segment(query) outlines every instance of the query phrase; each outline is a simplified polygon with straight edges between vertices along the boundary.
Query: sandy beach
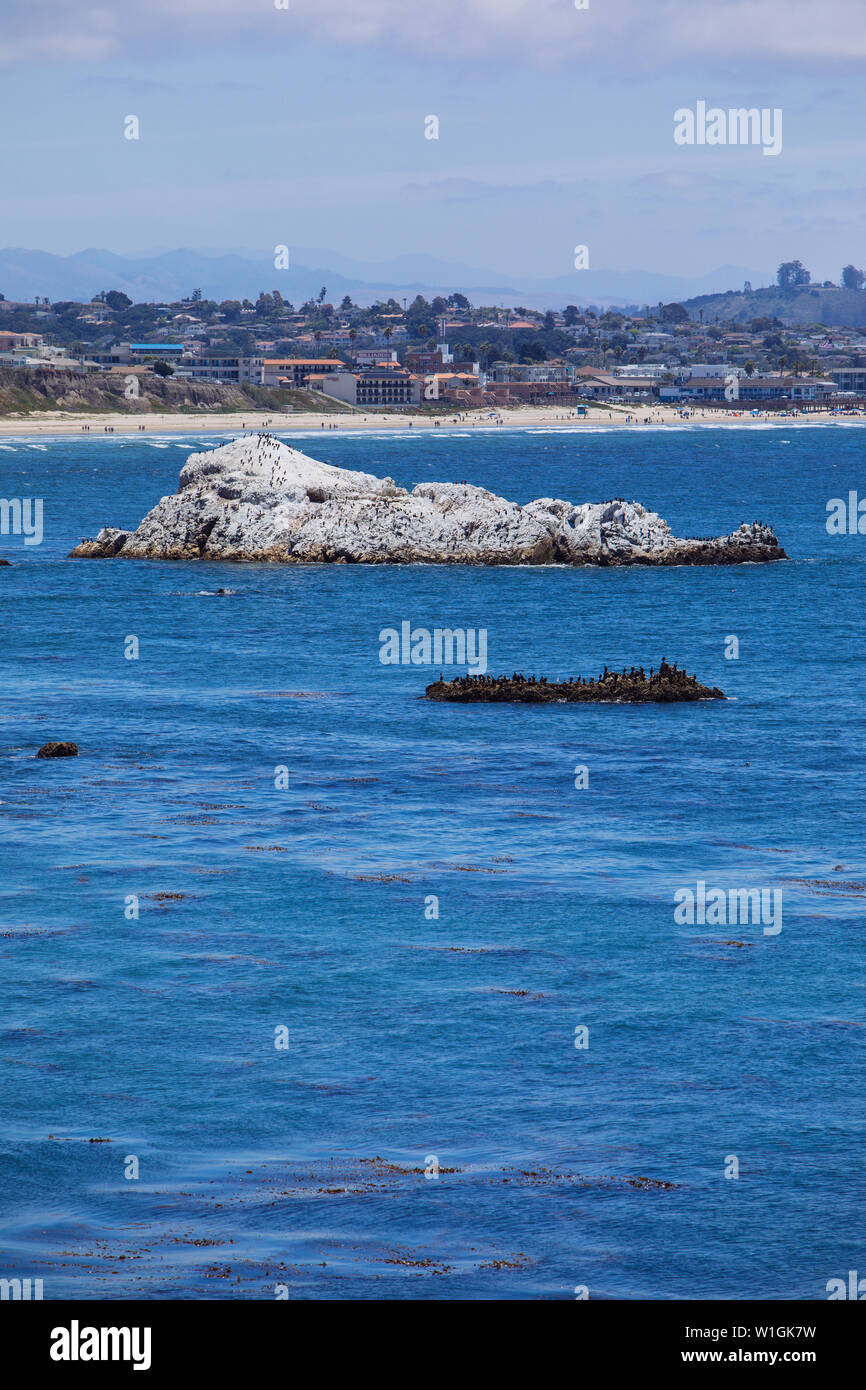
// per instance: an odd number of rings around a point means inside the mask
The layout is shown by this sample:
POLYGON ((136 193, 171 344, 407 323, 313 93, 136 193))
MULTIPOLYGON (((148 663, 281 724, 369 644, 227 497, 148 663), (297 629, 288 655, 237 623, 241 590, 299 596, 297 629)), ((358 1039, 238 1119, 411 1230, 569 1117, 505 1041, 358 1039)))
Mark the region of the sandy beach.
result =
POLYGON ((589 406, 585 415, 561 406, 523 406, 494 412, 487 409, 444 416, 405 413, 379 414, 246 413, 156 414, 137 415, 46 412, 30 416, 0 417, 0 436, 26 437, 113 433, 127 435, 154 433, 227 434, 266 430, 278 432, 380 431, 384 429, 457 429, 615 427, 629 426, 702 424, 737 426, 776 423, 784 426, 860 418, 822 410, 784 414, 718 411, 703 408, 681 412, 672 406, 589 406))

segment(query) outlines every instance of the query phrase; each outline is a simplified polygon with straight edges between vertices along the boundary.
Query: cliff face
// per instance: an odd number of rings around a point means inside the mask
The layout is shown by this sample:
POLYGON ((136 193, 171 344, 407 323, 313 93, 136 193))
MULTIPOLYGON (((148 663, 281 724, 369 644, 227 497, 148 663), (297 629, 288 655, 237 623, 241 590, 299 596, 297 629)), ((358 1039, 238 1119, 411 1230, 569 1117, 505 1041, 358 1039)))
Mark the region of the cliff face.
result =
POLYGON ((138 398, 128 399, 124 393, 124 376, 120 374, 96 373, 83 377, 71 372, 0 368, 0 415, 21 412, 66 410, 70 411, 136 414, 173 412, 194 409, 221 411, 279 408, 292 402, 292 394, 273 389, 163 378, 150 374, 142 378, 138 398))
POLYGON ((770 528, 743 524, 729 536, 699 540, 674 538, 666 522, 637 502, 573 503, 547 497, 522 506, 468 484, 424 483, 409 492, 387 478, 337 468, 311 458, 268 435, 240 439, 209 452, 192 454, 181 472, 178 493, 161 499, 133 532, 104 527, 95 540, 83 541, 71 554, 78 558, 121 557, 285 562, 543 564, 595 565, 725 564, 786 558, 770 528))

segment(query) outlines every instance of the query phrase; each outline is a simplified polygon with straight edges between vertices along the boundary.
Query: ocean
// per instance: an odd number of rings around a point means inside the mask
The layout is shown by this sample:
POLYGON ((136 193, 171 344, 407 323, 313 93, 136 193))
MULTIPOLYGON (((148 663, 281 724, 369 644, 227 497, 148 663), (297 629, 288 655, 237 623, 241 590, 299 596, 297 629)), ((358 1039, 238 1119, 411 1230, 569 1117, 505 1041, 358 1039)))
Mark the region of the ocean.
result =
POLYGON ((222 442, 215 436, 7 438, 0 449, 1 496, 44 499, 43 544, 2 536, 1 747, 0 1277, 41 1279, 44 1299, 826 1299, 828 1281, 865 1268, 863 1147, 866 1068, 863 635, 866 536, 827 533, 827 502, 863 485, 863 426, 761 426, 280 435, 327 462, 392 476, 399 484, 465 479, 512 498, 635 499, 658 511, 679 535, 721 534, 756 518, 773 526, 790 559, 774 565, 664 569, 281 566, 67 560, 70 548, 105 524, 133 526, 175 482, 188 452, 222 442), (677 661, 729 700, 646 707, 442 705, 419 699, 440 669, 380 662, 381 631, 412 627, 486 630, 489 671, 594 676, 603 668, 677 661), (780 895, 778 922, 677 914, 676 902, 699 887, 780 895), (35 761, 41 743, 76 740, 77 760, 35 761))

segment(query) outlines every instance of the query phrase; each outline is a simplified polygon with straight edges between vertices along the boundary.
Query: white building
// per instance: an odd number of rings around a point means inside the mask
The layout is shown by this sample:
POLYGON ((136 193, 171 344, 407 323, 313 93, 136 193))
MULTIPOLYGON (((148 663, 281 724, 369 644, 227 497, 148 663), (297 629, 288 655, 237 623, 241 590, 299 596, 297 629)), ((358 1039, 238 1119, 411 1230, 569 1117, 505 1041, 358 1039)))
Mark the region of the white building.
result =
POLYGON ((747 374, 744 367, 736 366, 729 363, 718 363, 714 364, 693 364, 681 370, 685 380, 696 378, 723 378, 729 376, 743 377, 747 374))
POLYGON ((641 364, 627 364, 615 366, 612 374, 617 377, 627 378, 634 377, 657 380, 668 374, 672 373, 675 369, 663 363, 645 363, 641 364))
POLYGON ((385 366, 368 368, 354 372, 343 370, 312 376, 308 379, 309 387, 358 408, 389 406, 393 408, 404 408, 420 402, 421 379, 403 369, 385 366))

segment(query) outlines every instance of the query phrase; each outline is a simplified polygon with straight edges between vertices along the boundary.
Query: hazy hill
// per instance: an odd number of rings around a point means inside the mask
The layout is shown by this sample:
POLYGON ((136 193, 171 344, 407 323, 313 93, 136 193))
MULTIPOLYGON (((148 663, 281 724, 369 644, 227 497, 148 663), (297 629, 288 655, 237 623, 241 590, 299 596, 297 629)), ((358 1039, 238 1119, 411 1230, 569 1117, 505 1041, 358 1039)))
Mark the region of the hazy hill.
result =
POLYGON ((298 306, 327 286, 329 301, 337 302, 348 293, 357 303, 368 304, 379 298, 447 295, 459 290, 475 303, 557 309, 567 303, 608 305, 655 304, 724 289, 728 285, 770 278, 731 265, 691 278, 646 271, 583 270, 552 278, 506 277, 491 270, 443 260, 417 252, 378 262, 356 261, 333 251, 291 247, 291 268, 276 271, 272 255, 235 249, 228 251, 165 250, 155 254, 120 255, 95 247, 67 256, 18 248, 0 249, 0 291, 10 300, 32 302, 36 295, 50 299, 87 301, 102 290, 119 289, 138 302, 175 302, 199 288, 207 299, 256 298, 260 291, 278 288, 283 297, 298 306))
POLYGON ((757 316, 777 317, 785 324, 807 325, 814 322, 831 327, 866 327, 866 291, 839 289, 824 289, 813 285, 787 291, 774 286, 755 290, 749 294, 734 291, 723 294, 697 296, 682 302, 692 317, 698 319, 702 310, 705 324, 717 319, 722 321, 748 323, 757 316))

